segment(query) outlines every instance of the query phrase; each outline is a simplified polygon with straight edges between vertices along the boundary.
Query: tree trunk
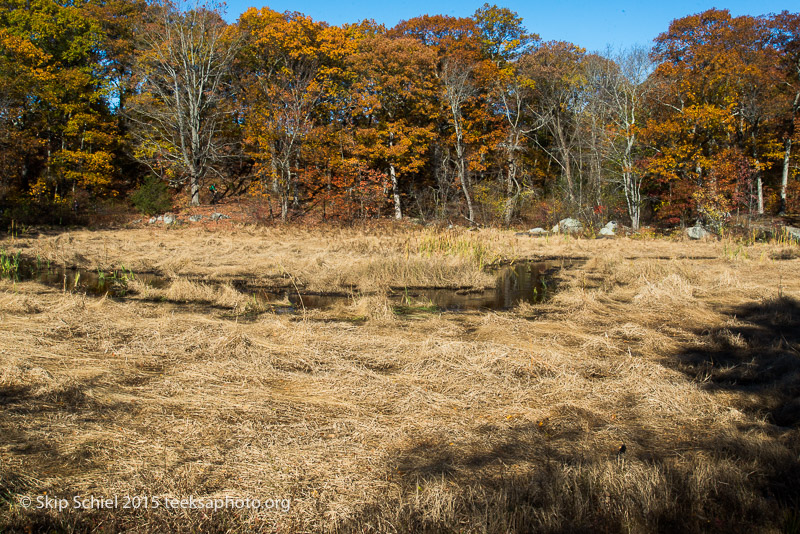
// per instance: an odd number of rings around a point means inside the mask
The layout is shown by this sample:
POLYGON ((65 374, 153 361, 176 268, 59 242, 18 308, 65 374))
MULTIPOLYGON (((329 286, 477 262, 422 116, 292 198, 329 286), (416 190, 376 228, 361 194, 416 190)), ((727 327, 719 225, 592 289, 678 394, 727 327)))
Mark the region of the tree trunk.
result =
MULTIPOLYGON (((756 179, 757 186, 758 206, 758 214, 763 216, 764 212, 763 184, 762 173, 758 169, 756 179)), ((751 132, 751 137, 753 148, 752 153, 754 161, 758 161, 756 145, 756 133, 754 128, 751 132)))
POLYGON ((291 179, 291 174, 288 162, 288 160, 282 161, 282 173, 283 177, 280 194, 281 204, 281 218, 282 222, 286 222, 288 218, 290 185, 291 179))
POLYGON ((786 213, 787 205, 787 194, 788 184, 789 166, 791 154, 792 142, 791 138, 787 138, 785 142, 784 162, 783 163, 781 188, 780 203, 780 214, 783 215, 786 213))
POLYGON ((272 184, 271 186, 274 193, 279 193, 279 175, 277 161, 276 159, 274 143, 270 143, 270 161, 272 177, 272 184))
POLYGON ((520 193, 520 189, 519 184, 516 179, 516 164, 513 160, 509 162, 509 168, 507 178, 506 190, 507 197, 504 212, 504 222, 506 226, 510 225, 520 193))
MULTIPOLYGON (((395 219, 399 220, 402 219, 401 201, 399 193, 398 182, 394 165, 390 164, 389 168, 392 187, 392 192, 394 207, 395 219)), ((393 147, 394 134, 390 131, 389 138, 389 148, 393 147)))
POLYGON ((191 176, 191 181, 190 185, 191 193, 191 206, 200 206, 200 187, 199 178, 196 173, 193 172, 191 176))
POLYGON ((757 185, 758 207, 758 214, 763 216, 764 212, 763 184, 762 179, 760 172, 759 171, 757 178, 757 185))
POLYGON ((474 223, 474 210, 469 188, 468 177, 465 158, 461 155, 457 153, 458 162, 457 162, 459 178, 468 208, 468 219, 470 223, 474 223))
POLYGON ((512 122, 512 128, 507 138, 506 147, 506 157, 508 168, 508 172, 506 176, 506 200, 503 217, 506 226, 510 225, 512 219, 516 211, 518 201, 521 194, 521 187, 516 179, 516 175, 518 170, 517 161, 517 152, 520 148, 519 132, 512 122))
POLYGON ((561 164, 568 191, 568 196, 570 203, 574 204, 575 200, 574 192, 573 179, 571 171, 571 160, 569 148, 567 144, 566 138, 561 124, 560 119, 556 119, 555 127, 556 137, 559 152, 561 155, 561 164))
POLYGON ((396 174, 394 165, 390 165, 390 174, 392 186, 392 191, 394 206, 395 219, 399 220, 402 219, 401 201, 398 186, 398 182, 396 174))
POLYGON ((467 165, 460 120, 461 120, 460 113, 453 107, 454 124, 456 132, 456 140, 455 144, 456 154, 456 163, 459 181, 461 182, 462 188, 468 208, 468 219, 472 224, 474 221, 474 210, 470 192, 470 185, 468 182, 469 178, 467 172, 467 165))

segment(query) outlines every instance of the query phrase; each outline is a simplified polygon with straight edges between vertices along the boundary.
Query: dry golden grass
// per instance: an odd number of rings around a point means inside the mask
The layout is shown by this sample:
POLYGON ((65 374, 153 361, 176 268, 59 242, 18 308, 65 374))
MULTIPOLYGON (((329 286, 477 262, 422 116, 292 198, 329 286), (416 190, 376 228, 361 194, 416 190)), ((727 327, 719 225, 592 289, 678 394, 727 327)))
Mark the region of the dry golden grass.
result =
POLYGON ((57 265, 106 270, 124 267, 136 273, 157 272, 169 277, 191 277, 214 281, 244 278, 263 286, 290 287, 295 284, 316 292, 354 288, 364 291, 372 291, 390 286, 480 286, 493 283, 471 252, 475 246, 492 249, 478 259, 487 260, 513 255, 507 243, 492 243, 488 235, 476 236, 466 232, 441 233, 427 229, 414 229, 386 226, 367 233, 353 229, 331 228, 314 232, 301 229, 244 227, 234 232, 218 233, 196 228, 157 229, 153 228, 95 232, 75 232, 16 240, 16 247, 29 257, 38 257, 57 265), (458 241, 450 254, 433 254, 425 247, 443 235, 458 241))
POLYGON ((74 233, 23 241, 23 252, 90 267, 115 265, 174 274, 171 285, 161 289, 139 287, 139 295, 123 300, 89 298, 28 282, 0 286, 0 530, 15 531, 346 531, 515 532, 790 531, 798 522, 800 461, 800 261, 782 252, 786 246, 646 240, 530 239, 491 229, 464 237, 505 257, 587 257, 558 274, 559 290, 549 302, 496 313, 418 313, 398 317, 381 294, 367 295, 329 309, 290 315, 267 313, 241 315, 248 301, 233 288, 196 281, 249 277, 277 281, 283 270, 305 286, 385 288, 405 271, 407 285, 485 285, 471 258, 454 254, 427 258, 410 243, 431 237, 413 229, 366 236, 355 230, 240 230, 227 235, 179 230, 74 233), (231 496, 292 499, 289 512, 122 510, 86 512, 25 510, 18 504, 21 495, 231 496))

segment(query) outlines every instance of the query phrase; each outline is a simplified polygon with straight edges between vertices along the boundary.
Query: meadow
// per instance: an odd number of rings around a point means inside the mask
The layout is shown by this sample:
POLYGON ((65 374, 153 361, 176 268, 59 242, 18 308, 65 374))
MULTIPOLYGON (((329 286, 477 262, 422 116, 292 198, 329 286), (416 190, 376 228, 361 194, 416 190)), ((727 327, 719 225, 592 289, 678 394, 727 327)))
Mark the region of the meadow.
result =
POLYGON ((60 232, 2 237, 3 257, 125 274, 125 296, 91 296, 70 287, 5 276, 0 281, 0 532, 52 532, 530 532, 799 532, 800 522, 800 249, 791 243, 718 240, 691 242, 681 237, 593 239, 558 236, 530 238, 502 230, 440 230, 390 224, 373 228, 156 228, 60 232), (572 260, 552 276, 553 293, 546 301, 498 311, 445 311, 412 301, 401 310, 385 296, 389 287, 489 287, 493 282, 486 265, 537 258, 572 260), (215 499, 229 496, 289 503, 288 509, 63 509, 38 509, 36 497, 70 498, 77 495, 215 499), (252 288, 277 288, 348 295, 333 307, 286 310, 253 299, 252 288), (146 282, 148 273, 166 281, 157 287, 146 282))

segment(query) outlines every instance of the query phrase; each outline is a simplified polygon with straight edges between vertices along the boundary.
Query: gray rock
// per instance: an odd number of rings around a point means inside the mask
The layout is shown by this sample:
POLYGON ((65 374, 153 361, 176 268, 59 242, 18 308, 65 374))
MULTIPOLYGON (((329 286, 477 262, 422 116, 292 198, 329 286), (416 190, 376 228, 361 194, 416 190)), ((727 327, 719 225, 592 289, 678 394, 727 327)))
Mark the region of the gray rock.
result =
POLYGON ((225 219, 230 219, 231 217, 227 215, 219 213, 215 213, 210 216, 212 221, 217 221, 225 219))
POLYGON ((690 239, 697 240, 702 239, 711 235, 703 226, 697 224, 696 226, 685 229, 687 234, 690 239))
POLYGON ((800 241, 800 228, 795 227, 791 226, 785 226, 785 230, 788 236, 792 239, 797 240, 795 241, 800 241))
POLYGON ((151 217, 148 222, 150 224, 155 224, 157 222, 157 218, 155 217, 151 217))
POLYGON ((177 218, 173 215, 169 214, 165 214, 163 217, 163 221, 165 225, 169 225, 175 223, 177 218))
POLYGON ((530 229, 528 233, 531 235, 543 235, 548 233, 546 230, 540 227, 538 227, 530 229))
POLYGON ((527 237, 531 235, 527 232, 517 232, 516 231, 515 236, 523 237, 527 237))
POLYGON ((618 226, 616 222, 611 221, 607 223, 604 227, 599 230, 599 235, 604 236, 615 236, 618 226))
POLYGON ((204 216, 200 215, 193 215, 189 217, 189 221, 194 222, 198 222, 202 220, 204 216))
POLYGON ((162 215, 161 215, 156 218, 157 223, 158 222, 162 222, 164 220, 164 216, 162 215))
POLYGON ((574 233, 582 231, 583 229, 581 222, 576 219, 572 218, 561 219, 557 225, 560 232, 567 233, 574 233))
POLYGON ((559 233, 560 227, 559 229, 559 224, 556 224, 551 230, 551 232, 555 234, 555 233, 559 233))

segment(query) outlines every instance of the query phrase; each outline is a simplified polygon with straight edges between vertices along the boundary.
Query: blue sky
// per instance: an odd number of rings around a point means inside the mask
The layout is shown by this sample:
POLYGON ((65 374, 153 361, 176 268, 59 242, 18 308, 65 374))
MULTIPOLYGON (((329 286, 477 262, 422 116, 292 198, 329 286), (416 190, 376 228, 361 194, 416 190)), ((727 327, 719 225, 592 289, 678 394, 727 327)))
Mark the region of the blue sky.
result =
MULTIPOLYGON (((757 15, 796 9, 789 7, 786 1, 780 2, 770 0, 752 1, 731 1, 723 4, 699 1, 669 0, 632 2, 628 1, 600 2, 569 0, 522 1, 510 0, 490 2, 517 12, 524 20, 529 31, 537 33, 545 40, 567 40, 591 50, 604 50, 606 46, 625 47, 635 44, 647 45, 660 33, 666 30, 673 19, 700 12, 713 7, 729 9, 733 15, 757 15)), ((390 28, 402 20, 425 14, 444 14, 454 16, 471 16, 486 0, 457 1, 385 0, 272 0, 262 3, 257 0, 229 0, 226 19, 233 21, 249 7, 267 7, 280 12, 288 10, 301 12, 317 20, 336 25, 372 18, 390 28)))

